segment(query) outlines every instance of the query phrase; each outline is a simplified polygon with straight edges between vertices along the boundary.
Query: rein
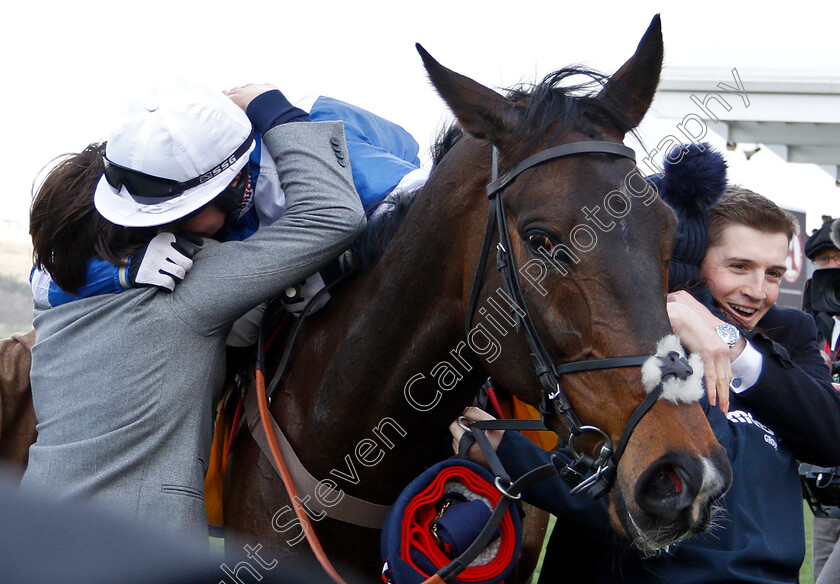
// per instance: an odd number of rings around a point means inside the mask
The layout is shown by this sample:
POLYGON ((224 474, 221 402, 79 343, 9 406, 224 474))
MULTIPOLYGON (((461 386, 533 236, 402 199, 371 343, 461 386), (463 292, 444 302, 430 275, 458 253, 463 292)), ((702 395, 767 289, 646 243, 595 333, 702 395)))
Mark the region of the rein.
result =
POLYGON ((497 148, 493 146, 492 165, 492 182, 485 188, 491 204, 483 243, 466 314, 466 332, 470 331, 490 252, 494 231, 498 232, 497 264, 506 291, 519 309, 511 309, 518 330, 523 330, 531 352, 536 374, 541 382, 543 399, 540 410, 543 425, 550 429, 552 419, 562 417, 570 432, 568 444, 576 459, 559 472, 562 477, 576 488, 573 492, 594 487, 590 493, 594 498, 606 494, 614 482, 618 463, 634 428, 662 394, 661 384, 649 393, 631 416, 615 449, 609 436, 599 428, 582 424, 560 383, 562 375, 576 372, 628 367, 640 367, 650 356, 629 356, 577 361, 558 365, 546 347, 531 317, 518 276, 502 198, 503 191, 523 172, 550 160, 581 154, 608 154, 636 161, 635 152, 622 144, 599 141, 580 141, 548 148, 522 161, 509 172, 499 177, 497 148), (597 433, 604 441, 596 460, 574 450, 574 439, 586 432, 597 433), (595 473, 584 481, 584 476, 592 469, 595 473))
MULTIPOLYGON (((255 390, 261 424, 267 438, 267 442, 273 459, 291 501, 299 500, 297 490, 289 470, 285 462, 271 424, 272 416, 270 414, 263 370, 263 353, 262 326, 261 331, 256 361, 255 372, 256 388, 255 390)), ((292 506, 297 517, 304 529, 305 536, 313 553, 321 566, 336 584, 347 584, 342 578, 331 563, 313 529, 309 518, 301 505, 294 504, 292 506)))

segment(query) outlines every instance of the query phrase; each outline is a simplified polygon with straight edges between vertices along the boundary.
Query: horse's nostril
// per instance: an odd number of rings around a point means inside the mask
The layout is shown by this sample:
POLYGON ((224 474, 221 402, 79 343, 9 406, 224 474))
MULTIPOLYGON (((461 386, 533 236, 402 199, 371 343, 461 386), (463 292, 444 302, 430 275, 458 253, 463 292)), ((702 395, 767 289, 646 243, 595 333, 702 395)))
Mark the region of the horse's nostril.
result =
POLYGON ((684 485, 683 478, 673 469, 668 467, 663 470, 663 472, 672 483, 676 493, 682 492, 684 485))
POLYGON ((652 473, 644 488, 645 495, 656 499, 663 499, 675 496, 682 492, 684 485, 683 479, 675 469, 669 465, 661 467, 657 472, 652 473))
POLYGON ((640 508, 649 516, 668 521, 674 520, 690 507, 698 493, 703 479, 701 465, 694 459, 686 455, 673 454, 659 459, 644 472, 637 483, 636 490, 636 501, 640 508))

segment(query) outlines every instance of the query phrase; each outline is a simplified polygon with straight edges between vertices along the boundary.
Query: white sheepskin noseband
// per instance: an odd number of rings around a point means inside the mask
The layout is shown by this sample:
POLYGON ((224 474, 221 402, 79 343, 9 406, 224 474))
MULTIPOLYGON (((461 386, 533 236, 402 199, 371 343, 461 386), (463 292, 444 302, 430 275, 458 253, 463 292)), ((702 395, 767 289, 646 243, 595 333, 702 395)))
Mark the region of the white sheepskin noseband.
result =
MULTIPOLYGON (((673 376, 667 379, 663 384, 661 399, 666 399, 675 403, 691 403, 699 400, 704 395, 703 380, 704 370, 702 360, 698 354, 691 354, 688 358, 688 362, 693 371, 687 379, 683 380, 673 376)), ((649 393, 659 385, 662 380, 662 363, 658 357, 667 357, 670 352, 674 352, 685 358, 685 353, 677 335, 667 335, 658 342, 655 355, 646 360, 641 369, 643 385, 649 393)))

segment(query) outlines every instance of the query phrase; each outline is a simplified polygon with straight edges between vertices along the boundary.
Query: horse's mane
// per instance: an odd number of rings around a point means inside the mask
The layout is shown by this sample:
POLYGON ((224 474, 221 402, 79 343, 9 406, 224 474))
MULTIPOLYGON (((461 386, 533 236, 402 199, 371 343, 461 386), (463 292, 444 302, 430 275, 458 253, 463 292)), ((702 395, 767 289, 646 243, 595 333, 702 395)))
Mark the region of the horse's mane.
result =
POLYGON ((369 268, 384 251, 392 239, 419 190, 415 191, 405 192, 398 195, 390 194, 366 211, 368 221, 366 230, 353 248, 354 260, 358 268, 365 269, 369 268))
MULTIPOLYGON (((519 130, 520 149, 534 148, 537 141, 544 140, 549 131, 558 136, 573 129, 585 132, 594 124, 610 124, 623 134, 632 129, 632 124, 616 99, 600 99, 596 97, 609 78, 601 73, 579 66, 564 67, 550 74, 537 84, 520 84, 505 91, 507 98, 516 104, 523 114, 519 130), (584 82, 573 84, 567 83, 571 77, 585 77, 584 82)), ((416 195, 416 191, 396 196, 388 196, 368 211, 368 227, 356 245, 354 254, 360 268, 367 268, 382 254, 389 244, 416 195)), ((432 172, 466 133, 455 120, 441 128, 431 148, 432 158, 432 172)))
POLYGON ((464 129, 454 120, 441 129, 434 143, 431 148, 433 168, 437 166, 443 158, 460 140, 464 135, 464 129))

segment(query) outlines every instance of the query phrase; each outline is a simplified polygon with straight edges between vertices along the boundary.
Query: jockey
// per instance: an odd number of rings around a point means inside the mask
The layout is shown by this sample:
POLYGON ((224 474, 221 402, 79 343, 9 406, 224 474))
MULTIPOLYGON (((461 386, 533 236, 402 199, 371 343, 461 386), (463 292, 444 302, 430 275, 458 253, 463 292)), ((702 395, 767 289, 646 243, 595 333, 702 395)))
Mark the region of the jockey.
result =
MULTIPOLYGON (((309 114, 299 108, 292 108, 278 90, 260 96, 260 115, 271 116, 273 112, 280 112, 291 121, 339 121, 343 123, 354 184, 365 209, 370 211, 389 194, 395 196, 418 189, 428 177, 428 170, 420 168, 419 146, 415 139, 400 126, 358 107, 330 97, 318 96, 311 105, 309 114)), ((45 309, 78 299, 108 293, 118 293, 133 287, 156 286, 172 291, 192 264, 180 244, 169 237, 159 243, 155 241, 130 258, 126 266, 117 266, 103 259, 91 258, 88 263, 85 281, 75 294, 62 290, 43 268, 33 268, 30 279, 36 309, 45 309)), ((285 196, 270 156, 264 156, 265 146, 258 131, 256 145, 250 155, 241 197, 222 229, 212 236, 219 241, 243 241, 258 230, 260 226, 270 225, 285 213, 285 196)), ((284 297, 288 310, 296 315, 300 314, 312 298, 325 285, 322 276, 318 273, 289 289, 284 297)), ((229 346, 249 346, 255 341, 264 304, 235 323, 228 340, 229 346)), ((329 299, 326 294, 310 312, 317 310, 329 299)))

